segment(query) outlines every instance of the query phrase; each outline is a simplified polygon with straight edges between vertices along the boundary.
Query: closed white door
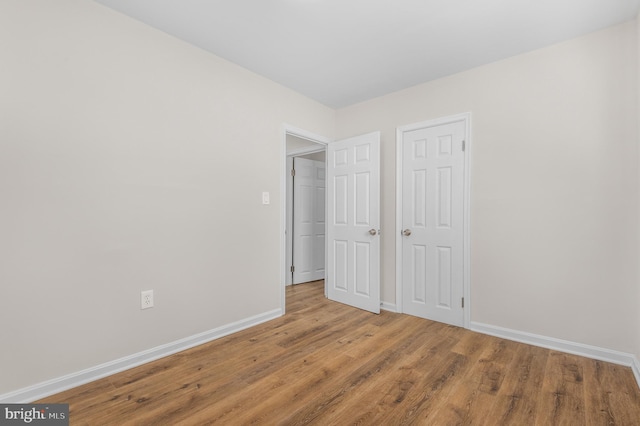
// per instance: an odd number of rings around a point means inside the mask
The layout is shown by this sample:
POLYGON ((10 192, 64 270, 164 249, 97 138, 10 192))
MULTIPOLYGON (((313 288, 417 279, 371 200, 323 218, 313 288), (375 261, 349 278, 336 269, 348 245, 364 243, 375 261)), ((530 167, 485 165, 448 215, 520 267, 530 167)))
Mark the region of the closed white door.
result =
POLYGON ((460 326, 464 323, 463 299, 464 261, 464 143, 466 132, 466 122, 460 121, 437 125, 403 132, 401 141, 402 173, 401 235, 402 245, 402 298, 403 312, 424 318, 460 326))
POLYGON ((293 284, 323 279, 325 274, 325 202, 326 168, 323 162, 300 158, 294 158, 293 199, 293 284))
POLYGON ((326 282, 328 297, 333 300, 376 313, 380 312, 380 143, 380 134, 377 132, 331 143, 327 146, 327 271, 326 282))

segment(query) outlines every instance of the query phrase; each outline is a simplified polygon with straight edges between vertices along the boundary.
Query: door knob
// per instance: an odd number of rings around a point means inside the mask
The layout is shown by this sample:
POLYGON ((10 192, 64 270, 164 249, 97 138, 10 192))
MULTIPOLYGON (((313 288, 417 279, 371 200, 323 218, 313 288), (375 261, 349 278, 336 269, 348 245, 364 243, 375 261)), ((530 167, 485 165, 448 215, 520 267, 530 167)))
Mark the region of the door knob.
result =
POLYGON ((406 229, 402 231, 402 235, 406 236, 410 236, 411 234, 411 230, 407 228, 408 229, 406 229))
POLYGON ((377 233, 376 229, 371 229, 368 231, 370 235, 375 236, 377 233))

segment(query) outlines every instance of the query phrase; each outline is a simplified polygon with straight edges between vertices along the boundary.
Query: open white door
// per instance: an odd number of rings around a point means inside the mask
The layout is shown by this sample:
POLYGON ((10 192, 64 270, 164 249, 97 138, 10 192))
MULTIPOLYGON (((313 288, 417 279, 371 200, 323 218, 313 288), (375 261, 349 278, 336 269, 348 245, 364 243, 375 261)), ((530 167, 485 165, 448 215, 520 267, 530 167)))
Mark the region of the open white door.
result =
POLYGON ((380 134, 376 132, 328 144, 327 151, 327 263, 326 286, 329 299, 376 313, 380 311, 380 134))
POLYGON ((293 207, 293 276, 292 283, 295 284, 324 279, 325 257, 325 186, 326 178, 325 163, 302 158, 294 158, 293 207))

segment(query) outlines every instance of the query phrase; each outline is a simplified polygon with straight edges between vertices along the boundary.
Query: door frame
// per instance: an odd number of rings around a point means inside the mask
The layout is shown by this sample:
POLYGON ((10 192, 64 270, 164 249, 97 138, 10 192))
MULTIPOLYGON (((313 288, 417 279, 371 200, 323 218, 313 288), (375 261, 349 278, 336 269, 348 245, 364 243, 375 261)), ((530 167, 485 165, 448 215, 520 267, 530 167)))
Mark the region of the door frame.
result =
MULTIPOLYGON (((280 252, 281 256, 280 265, 280 299, 281 311, 283 315, 286 313, 286 286, 287 280, 286 276, 288 269, 289 255, 287 247, 287 238, 291 237, 291 225, 287 220, 287 201, 288 193, 287 188, 291 178, 288 166, 288 161, 290 157, 301 155, 324 150, 331 141, 330 139, 296 127, 288 124, 284 123, 282 127, 281 157, 280 208, 280 252), (314 147, 296 149, 290 153, 287 153, 287 135, 294 136, 308 141, 320 145, 318 148, 314 147)), ((326 242, 325 244, 325 274, 326 272, 326 242)), ((325 296, 326 294, 326 284, 325 286, 325 296)))
POLYGON ((403 286, 402 267, 403 263, 402 246, 403 241, 401 233, 403 228, 402 217, 403 200, 402 195, 403 183, 402 179, 403 173, 403 136, 405 132, 464 121, 465 127, 465 145, 463 191, 463 293, 464 300, 463 319, 464 328, 470 328, 471 297, 470 286, 470 259, 471 255, 470 238, 470 199, 471 179, 470 170, 471 148, 471 112, 468 112, 397 127, 396 132, 396 263, 396 309, 398 313, 403 313, 403 286))

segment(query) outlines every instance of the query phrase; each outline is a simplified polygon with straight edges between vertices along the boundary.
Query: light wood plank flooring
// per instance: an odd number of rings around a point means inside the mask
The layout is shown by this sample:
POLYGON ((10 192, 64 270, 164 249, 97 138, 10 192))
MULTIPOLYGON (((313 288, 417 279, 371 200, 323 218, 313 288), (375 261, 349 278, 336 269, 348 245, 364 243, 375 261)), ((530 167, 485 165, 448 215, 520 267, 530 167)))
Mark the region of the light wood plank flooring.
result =
POLYGON ((206 424, 239 425, 259 424, 280 425, 458 425, 640 425, 640 391, 629 368, 487 336, 459 328, 400 314, 386 312, 376 315, 324 299, 322 281, 290 287, 287 291, 287 314, 283 317, 209 343, 39 401, 69 403, 71 425, 197 425, 206 424))

